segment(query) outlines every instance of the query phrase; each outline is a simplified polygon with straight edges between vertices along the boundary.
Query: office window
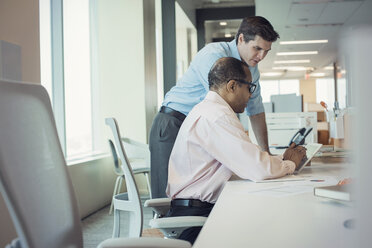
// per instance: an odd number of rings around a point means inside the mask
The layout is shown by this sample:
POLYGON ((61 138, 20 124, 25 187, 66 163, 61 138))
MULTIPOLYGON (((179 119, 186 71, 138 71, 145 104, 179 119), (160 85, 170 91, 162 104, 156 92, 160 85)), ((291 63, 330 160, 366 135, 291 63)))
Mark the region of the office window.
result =
POLYGON ((266 81, 262 81, 260 82, 261 88, 261 95, 264 103, 265 102, 269 102, 271 101, 270 99, 271 95, 275 95, 279 94, 279 81, 277 80, 268 80, 266 81))
MULTIPOLYGON (((40 35, 40 68, 41 84, 45 87, 49 94, 50 98, 54 97, 53 96, 52 89, 52 74, 51 76, 52 71, 51 64, 52 66, 51 59, 51 29, 50 6, 50 0, 41 0, 39 1, 40 35)), ((51 99, 52 102, 53 104, 53 100, 51 99)))
POLYGON ((65 105, 66 135, 66 152, 67 157, 72 157, 92 152, 92 115, 91 100, 90 55, 90 35, 89 12, 89 0, 83 0, 77 1, 71 0, 63 0, 63 6, 64 62, 65 105))
MULTIPOLYGON (((328 109, 332 109, 334 106, 335 97, 334 93, 334 79, 332 78, 323 78, 321 79, 317 79, 316 82, 316 100, 319 104, 320 101, 324 101, 328 105, 328 109)), ((340 78, 342 79, 338 79, 338 97, 339 107, 341 108, 345 108, 346 106, 346 82, 345 78, 340 78)))
POLYGON ((296 93, 294 94, 299 95, 299 80, 262 80, 261 82, 260 80, 261 89, 261 93, 263 100, 263 102, 270 102, 271 100, 271 95, 286 94, 291 94, 296 93))
POLYGON ((52 101, 57 123, 57 128, 64 131, 59 132, 62 145, 67 159, 81 158, 94 153, 93 146, 92 104, 96 99, 92 99, 91 68, 91 41, 90 9, 89 0, 82 0, 78 1, 70 0, 58 1, 40 0, 40 41, 41 63, 41 75, 42 83, 48 91, 52 101), (53 62, 53 56, 59 55, 52 55, 53 46, 52 42, 60 42, 63 52, 61 60, 63 66, 61 80, 52 79, 53 77, 52 72, 58 71, 52 66, 53 62), (51 30, 62 33, 60 40, 53 40, 51 30), (59 105, 63 105, 63 111, 56 111, 59 105), (60 30, 55 30, 55 22, 60 28, 60 30), (63 13, 62 18, 52 19, 63 13))
POLYGON ((294 94, 299 95, 299 80, 279 80, 279 94, 291 94, 296 93, 294 94))

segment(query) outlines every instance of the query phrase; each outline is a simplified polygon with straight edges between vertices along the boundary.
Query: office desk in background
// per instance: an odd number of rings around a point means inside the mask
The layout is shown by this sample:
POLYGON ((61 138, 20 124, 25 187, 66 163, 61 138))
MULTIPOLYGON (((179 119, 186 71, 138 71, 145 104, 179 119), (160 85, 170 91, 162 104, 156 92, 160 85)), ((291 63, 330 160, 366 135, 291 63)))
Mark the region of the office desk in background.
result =
MULTIPOLYGON (((355 233, 354 229, 345 228, 344 222, 355 217, 353 203, 347 204, 315 197, 312 192, 287 194, 277 193, 267 189, 284 187, 299 192, 305 188, 304 182, 253 183, 247 180, 239 180, 237 181, 229 181, 222 192, 216 204, 193 247, 198 248, 212 247, 216 248, 221 247, 239 248, 244 247, 267 248, 276 247, 292 248, 315 247, 319 248, 328 247, 352 247, 355 233), (263 194, 262 189, 266 189, 268 194, 263 194)), ((327 164, 313 163, 311 167, 306 167, 301 175, 321 178, 334 177, 334 181, 350 176, 347 164, 327 164)), ((318 185, 313 181, 308 183, 318 185)))

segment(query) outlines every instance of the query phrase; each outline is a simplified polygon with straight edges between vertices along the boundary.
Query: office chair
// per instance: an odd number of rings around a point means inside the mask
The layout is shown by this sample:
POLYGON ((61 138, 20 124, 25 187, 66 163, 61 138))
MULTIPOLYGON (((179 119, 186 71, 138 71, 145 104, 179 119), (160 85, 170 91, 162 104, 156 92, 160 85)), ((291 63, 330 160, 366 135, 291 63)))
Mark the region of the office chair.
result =
MULTIPOLYGON (((149 159, 146 159, 146 155, 145 147, 141 147, 142 144, 138 143, 133 141, 127 138, 122 138, 127 154, 129 158, 129 162, 131 163, 133 174, 144 174, 145 176, 150 199, 152 197, 149 177, 150 169, 149 163, 149 159)), ((124 173, 120 165, 121 163, 118 157, 114 143, 109 139, 109 144, 110 148, 114 161, 114 172, 116 173, 117 177, 114 188, 113 193, 113 197, 121 192, 120 191, 124 177, 124 173)), ((113 201, 112 199, 109 214, 110 216, 113 209, 113 201)))
MULTIPOLYGON (((83 242, 81 224, 79 216, 77 202, 57 133, 55 122, 48 95, 46 91, 41 85, 12 82, 0 80, 0 191, 4 198, 18 236, 8 247, 35 248, 57 248, 74 247, 79 248, 83 247, 83 242)), ((108 239, 101 243, 98 247, 143 247, 191 247, 188 242, 177 240, 169 240, 158 238, 122 238, 118 239, 108 239)))
POLYGON ((133 172, 128 158, 124 149, 124 147, 116 120, 113 118, 106 118, 105 122, 111 129, 113 133, 114 141, 116 145, 119 156, 122 163, 121 167, 124 174, 126 186, 127 186, 127 192, 119 194, 114 195, 112 200, 114 204, 114 220, 113 237, 120 237, 120 211, 125 211, 129 212, 129 220, 130 224, 129 237, 140 237, 142 233, 143 223, 143 215, 142 206, 137 186, 135 182, 133 172))
MULTIPOLYGON (((119 237, 120 231, 120 211, 127 211, 130 213, 131 223, 130 237, 136 237, 142 234, 142 222, 143 218, 142 211, 142 207, 136 184, 134 180, 131 164, 126 154, 117 122, 115 118, 106 118, 105 121, 107 125, 111 128, 113 134, 115 145, 117 149, 119 157, 122 162, 121 166, 125 176, 127 189, 128 192, 115 195, 113 198, 114 204, 114 226, 113 237, 119 237)), ((185 229, 196 226, 203 226, 207 218, 208 217, 196 216, 183 216, 179 217, 155 218, 150 221, 150 227, 160 229, 166 238, 178 238, 179 236, 185 229)), ((164 216, 170 207, 170 198, 162 198, 160 199, 150 199, 145 202, 145 207, 151 207, 157 213, 156 216, 159 217, 164 216)))
POLYGON ((122 137, 123 144, 130 161, 132 168, 134 174, 138 174, 141 173, 145 176, 147 189, 149 195, 148 195, 151 200, 152 196, 150 180, 150 153, 148 145, 134 140, 127 137, 122 137))

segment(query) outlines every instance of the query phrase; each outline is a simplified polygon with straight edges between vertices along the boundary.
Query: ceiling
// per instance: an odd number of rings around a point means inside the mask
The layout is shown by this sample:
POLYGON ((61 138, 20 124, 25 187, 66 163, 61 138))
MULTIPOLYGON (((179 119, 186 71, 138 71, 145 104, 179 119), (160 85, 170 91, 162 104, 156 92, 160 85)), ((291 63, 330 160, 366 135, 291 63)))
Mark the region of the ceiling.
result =
MULTIPOLYGON (((256 5, 256 15, 263 16, 269 20, 280 35, 280 39, 272 45, 272 49, 265 59, 260 62, 259 66, 262 78, 268 79, 289 78, 294 78, 301 79, 305 77, 319 77, 319 73, 324 74, 322 77, 333 77, 333 70, 331 66, 335 62, 340 63, 339 72, 344 73, 340 60, 337 56, 337 48, 339 37, 343 30, 358 24, 367 24, 372 25, 372 0, 255 0, 237 1, 231 0, 192 0, 195 8, 235 7, 256 5), (328 43, 314 44, 281 45, 279 42, 284 41, 295 41, 297 40, 328 40, 328 43), (278 56, 277 52, 294 52, 297 51, 317 51, 319 54, 313 55, 278 56), (311 61, 293 64, 285 63, 274 63, 274 61, 287 61, 289 60, 309 60, 311 61), (275 72, 281 75, 273 76, 266 76, 267 73, 275 72)), ((225 37, 225 33, 234 36, 239 26, 241 20, 227 20, 227 25, 221 26, 218 21, 209 21, 205 23, 206 33, 206 41, 210 42, 212 38, 225 37)))
POLYGON ((215 8, 232 7, 251 6, 252 6, 256 3, 255 2, 254 0, 192 0, 193 4, 197 9, 202 8, 215 8))

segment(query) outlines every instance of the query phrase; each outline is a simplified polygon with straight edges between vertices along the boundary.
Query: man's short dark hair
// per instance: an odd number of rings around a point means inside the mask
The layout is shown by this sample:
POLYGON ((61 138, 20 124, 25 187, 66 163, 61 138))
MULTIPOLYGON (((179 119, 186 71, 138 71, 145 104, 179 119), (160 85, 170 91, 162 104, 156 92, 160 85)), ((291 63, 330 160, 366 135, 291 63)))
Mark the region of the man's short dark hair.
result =
POLYGON ((243 19, 236 35, 236 44, 238 44, 238 38, 240 34, 243 34, 245 43, 251 41, 249 40, 254 40, 256 35, 260 36, 261 37, 265 40, 270 42, 274 42, 279 38, 280 38, 279 34, 275 31, 273 27, 269 21, 263 17, 259 16, 253 16, 251 17, 247 17, 243 19))
POLYGON ((247 75, 246 74, 243 67, 248 66, 243 62, 235 58, 231 57, 225 57, 217 60, 212 67, 208 74, 209 89, 217 89, 228 82, 229 80, 236 79, 240 79, 245 80, 247 75))

